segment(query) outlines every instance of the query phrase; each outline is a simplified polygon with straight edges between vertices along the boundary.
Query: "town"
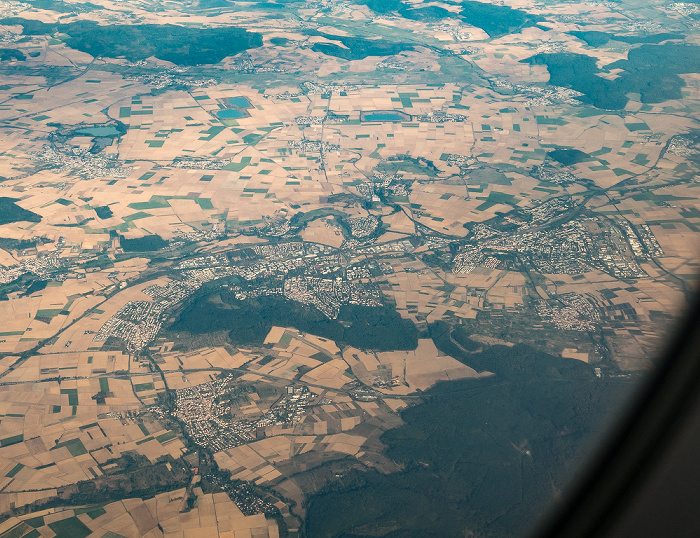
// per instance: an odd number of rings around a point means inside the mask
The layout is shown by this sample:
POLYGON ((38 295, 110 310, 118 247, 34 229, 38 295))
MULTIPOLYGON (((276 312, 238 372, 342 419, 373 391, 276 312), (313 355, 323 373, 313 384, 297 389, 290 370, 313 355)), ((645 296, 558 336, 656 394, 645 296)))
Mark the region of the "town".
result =
POLYGON ((248 409, 251 401, 260 401, 253 386, 240 383, 232 374, 226 374, 213 381, 188 388, 175 390, 175 400, 172 411, 162 410, 163 414, 169 413, 183 423, 187 435, 193 442, 214 452, 220 452, 264 437, 266 428, 296 424, 303 420, 309 406, 317 396, 304 385, 298 386, 289 385, 284 390, 284 394, 265 412, 242 412, 241 407, 248 409))

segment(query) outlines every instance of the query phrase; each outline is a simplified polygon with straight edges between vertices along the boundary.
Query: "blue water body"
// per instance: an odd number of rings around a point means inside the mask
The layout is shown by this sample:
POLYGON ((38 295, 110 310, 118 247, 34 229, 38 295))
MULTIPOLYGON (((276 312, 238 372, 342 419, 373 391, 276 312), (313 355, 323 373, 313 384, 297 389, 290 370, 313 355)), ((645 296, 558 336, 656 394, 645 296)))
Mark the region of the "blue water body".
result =
POLYGON ((392 113, 372 113, 364 115, 363 119, 366 121, 402 121, 407 119, 401 115, 392 113))
POLYGON ((243 112, 237 109, 224 109, 216 112, 217 117, 224 119, 235 119, 244 117, 245 115, 243 112))
POLYGON ((120 134, 116 126, 110 125, 106 126, 98 126, 78 129, 73 133, 77 135, 99 137, 107 137, 116 136, 120 134))
POLYGON ((240 97, 235 97, 229 98, 229 101, 230 105, 242 108, 247 108, 251 106, 249 101, 245 97, 239 96, 240 97))

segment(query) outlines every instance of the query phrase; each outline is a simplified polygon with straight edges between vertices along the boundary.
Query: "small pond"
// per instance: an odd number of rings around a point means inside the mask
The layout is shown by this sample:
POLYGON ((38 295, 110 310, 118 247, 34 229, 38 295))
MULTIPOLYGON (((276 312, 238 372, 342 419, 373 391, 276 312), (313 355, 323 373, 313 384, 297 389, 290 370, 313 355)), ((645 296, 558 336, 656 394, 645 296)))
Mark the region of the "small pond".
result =
POLYGON ((121 134, 118 128, 114 125, 104 125, 102 126, 97 126, 81 128, 78 129, 72 133, 75 136, 109 137, 115 137, 121 134))
POLYGON ((383 112, 378 112, 374 113, 370 113, 363 115, 363 121, 405 121, 408 119, 402 115, 397 113, 383 112))
POLYGON ((237 97, 233 97, 229 98, 229 104, 236 107, 243 108, 247 108, 251 106, 250 102, 245 97, 239 96, 237 97))
POLYGON ((237 109, 223 109, 216 112, 216 117, 223 119, 236 119, 245 117, 245 113, 237 109))

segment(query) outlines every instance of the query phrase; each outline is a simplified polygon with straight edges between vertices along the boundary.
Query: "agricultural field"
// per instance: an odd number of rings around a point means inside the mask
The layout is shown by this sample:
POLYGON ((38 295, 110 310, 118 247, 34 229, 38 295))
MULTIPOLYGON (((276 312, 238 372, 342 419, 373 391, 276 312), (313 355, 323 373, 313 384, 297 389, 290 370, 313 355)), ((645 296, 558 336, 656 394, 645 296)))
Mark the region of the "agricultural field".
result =
POLYGON ((48 536, 384 536, 403 520, 413 533, 430 536, 522 534, 566 483, 591 436, 600 434, 631 388, 657 363, 670 333, 697 289, 700 264, 700 45, 695 4, 531 2, 375 0, 168 3, 132 0, 91 2, 27 0, 0 5, 0 510, 0 538, 48 536), (470 498, 456 501, 445 484, 458 484, 470 498), (532 473, 520 472, 523 455, 532 459, 532 473))

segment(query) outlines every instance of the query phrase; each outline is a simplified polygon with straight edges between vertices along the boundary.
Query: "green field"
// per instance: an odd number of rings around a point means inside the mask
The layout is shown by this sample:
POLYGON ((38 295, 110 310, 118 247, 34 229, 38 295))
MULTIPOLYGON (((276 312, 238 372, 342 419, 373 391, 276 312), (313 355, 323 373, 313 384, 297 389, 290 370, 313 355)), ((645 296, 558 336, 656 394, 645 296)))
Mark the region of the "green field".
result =
POLYGON ((85 447, 80 439, 77 438, 66 441, 58 443, 52 447, 52 450, 64 447, 68 449, 68 450, 72 456, 78 456, 83 455, 89 453, 85 447))
POLYGON ((90 518, 94 520, 102 515, 106 514, 106 510, 101 506, 95 506, 93 507, 77 508, 73 511, 76 516, 82 514, 87 514, 90 518))
POLYGON ((227 164, 222 168, 225 170, 239 172, 249 165, 251 161, 251 157, 242 157, 241 162, 239 163, 231 162, 227 164))
POLYGON ((60 314, 64 310, 61 308, 57 308, 52 309, 39 309, 36 314, 37 319, 38 318, 52 318, 60 314))
POLYGON ((78 396, 77 389, 61 389, 60 392, 62 394, 67 394, 69 398, 69 405, 78 405, 78 396))
POLYGON ((0 440, 0 446, 4 447, 12 445, 23 441, 24 439, 23 434, 19 434, 17 435, 11 436, 0 440))
POLYGON ((134 391, 136 392, 140 392, 154 390, 154 386, 153 383, 141 383, 139 384, 135 384, 134 387, 134 391))
POLYGON ((85 538, 93 532, 75 516, 48 524, 48 525, 55 534, 57 538, 85 538))
POLYGON ((17 463, 5 476, 9 478, 11 478, 15 476, 24 466, 22 463, 17 463))
POLYGON ((101 377, 103 378, 99 378, 100 390, 102 392, 108 393, 110 391, 109 386, 109 379, 107 378, 101 377))
POLYGON ((174 432, 170 431, 167 432, 157 436, 156 435, 156 439, 159 443, 163 443, 176 437, 178 435, 174 432))

